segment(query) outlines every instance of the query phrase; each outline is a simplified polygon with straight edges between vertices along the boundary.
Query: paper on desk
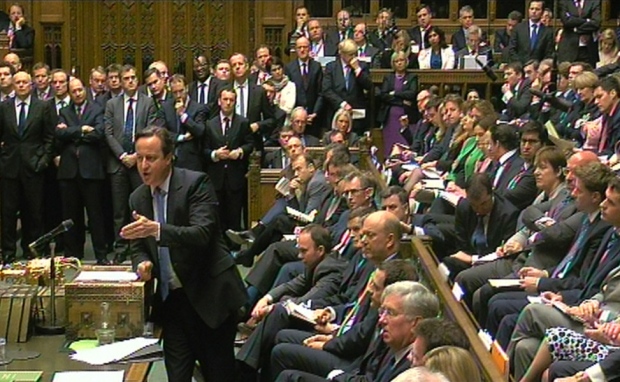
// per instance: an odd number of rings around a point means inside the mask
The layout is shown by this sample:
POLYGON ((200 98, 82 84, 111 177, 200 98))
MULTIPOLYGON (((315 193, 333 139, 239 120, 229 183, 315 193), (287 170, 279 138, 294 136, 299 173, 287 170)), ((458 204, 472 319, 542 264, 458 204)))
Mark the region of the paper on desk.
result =
POLYGON ((445 189, 444 181, 441 179, 424 179, 422 180, 424 188, 429 189, 438 189, 442 190, 445 189))
POLYGON ((474 264, 485 263, 497 260, 499 257, 496 252, 495 252, 479 257, 474 263, 474 264))
POLYGON ((81 271, 78 276, 74 280, 74 282, 89 282, 93 281, 114 282, 125 282, 136 281, 138 277, 135 272, 109 271, 81 271))
POLYGON ((366 110, 364 109, 352 109, 351 111, 351 115, 352 119, 364 119, 366 116, 366 110))
POLYGON ((435 170, 433 169, 426 169, 422 170, 423 174, 426 178, 433 179, 439 179, 441 178, 441 174, 435 170))
POLYGON ((527 298, 530 303, 537 304, 542 304, 543 302, 543 300, 541 296, 527 296, 527 298))
POLYGON ((118 371, 74 371, 56 372, 54 375, 53 382, 78 382, 89 381, 106 382, 122 382, 124 377, 124 373, 123 369, 118 371))
POLYGON ((495 288, 510 287, 516 287, 520 285, 520 280, 518 279, 490 279, 488 280, 491 286, 495 288))
POLYGON ((97 348, 79 351, 74 354, 70 355, 70 358, 93 365, 102 365, 119 361, 148 346, 153 345, 158 342, 158 339, 150 339, 140 337, 131 339, 97 347, 97 348))

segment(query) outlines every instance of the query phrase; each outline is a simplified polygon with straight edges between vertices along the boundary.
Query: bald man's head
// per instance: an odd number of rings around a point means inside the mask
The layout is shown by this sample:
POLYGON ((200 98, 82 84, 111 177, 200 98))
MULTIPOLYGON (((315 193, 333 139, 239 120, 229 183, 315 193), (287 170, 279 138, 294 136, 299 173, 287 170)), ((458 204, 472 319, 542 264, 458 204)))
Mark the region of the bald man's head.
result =
POLYGON ((569 191, 573 192, 575 180, 574 174, 575 167, 580 167, 589 163, 596 162, 600 161, 598 157, 595 153, 591 151, 584 150, 574 154, 568 159, 567 164, 567 169, 566 180, 569 191))
POLYGON ((398 251, 402 233, 400 221, 394 214, 386 211, 376 211, 371 214, 365 219, 363 224, 361 242, 363 246, 363 252, 366 257, 376 265, 380 264, 384 260, 398 251))
POLYGON ((20 59, 18 55, 14 53, 9 53, 4 56, 4 61, 8 63, 12 66, 13 66, 14 70, 17 71, 21 70, 22 66, 21 60, 20 59))

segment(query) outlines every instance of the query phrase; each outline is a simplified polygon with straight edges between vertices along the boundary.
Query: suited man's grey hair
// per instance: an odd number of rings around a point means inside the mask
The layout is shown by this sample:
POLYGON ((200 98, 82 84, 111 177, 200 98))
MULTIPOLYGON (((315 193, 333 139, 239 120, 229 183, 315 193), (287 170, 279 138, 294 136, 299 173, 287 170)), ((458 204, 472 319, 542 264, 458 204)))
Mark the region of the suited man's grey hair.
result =
POLYGON ((402 306, 405 316, 412 321, 415 317, 430 318, 437 317, 440 310, 439 302, 435 294, 431 293, 423 284, 413 281, 398 281, 386 287, 382 295, 382 302, 389 296, 396 295, 402 297, 402 306))

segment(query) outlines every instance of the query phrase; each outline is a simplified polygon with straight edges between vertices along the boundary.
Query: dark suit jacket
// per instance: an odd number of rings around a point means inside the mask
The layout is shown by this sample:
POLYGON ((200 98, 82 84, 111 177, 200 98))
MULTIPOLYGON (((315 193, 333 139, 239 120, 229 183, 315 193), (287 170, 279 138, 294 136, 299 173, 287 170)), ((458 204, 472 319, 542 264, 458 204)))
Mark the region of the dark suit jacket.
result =
POLYGON ((314 210, 319 210, 324 200, 331 194, 332 190, 330 185, 326 180, 322 170, 316 170, 312 178, 308 182, 303 191, 299 205, 299 210, 305 213, 309 213, 314 210))
POLYGON ((605 233, 600 245, 597 249, 592 262, 585 273, 585 277, 582 281, 584 285, 580 288, 567 290, 561 292, 564 302, 570 305, 577 304, 582 301, 590 298, 600 291, 603 284, 610 272, 620 266, 620 239, 611 248, 606 260, 602 263, 602 258, 606 251, 607 245, 615 231, 615 227, 610 227, 605 233))
POLYGON ((540 61, 546 58, 551 58, 554 48, 554 35, 553 30, 539 23, 538 34, 538 38, 536 44, 533 49, 530 49, 530 40, 531 32, 529 20, 526 19, 515 27, 512 32, 509 47, 510 57, 511 61, 517 61, 525 64, 528 60, 533 59, 540 61))
POLYGON ((24 49, 32 51, 34 43, 35 31, 33 28, 27 25, 23 25, 21 29, 15 31, 11 49, 24 49))
POLYGON ((501 63, 510 63, 510 54, 509 50, 510 36, 507 32, 505 28, 500 29, 495 31, 494 47, 493 48, 494 53, 501 53, 501 63))
MULTIPOLYGON (((157 278, 160 274, 158 246, 168 247, 172 266, 181 283, 190 302, 203 321, 211 328, 216 328, 232 315, 236 315, 240 307, 246 303, 247 299, 244 286, 233 259, 226 250, 217 216, 217 201, 215 192, 209 178, 206 174, 183 169, 173 168, 167 200, 167 223, 161 225, 160 239, 157 243, 154 237, 130 241, 130 249, 134 270, 142 261, 150 261, 154 264, 152 275, 157 278)), ((131 209, 150 219, 154 219, 152 194, 149 186, 141 185, 131 194, 129 202, 131 209)), ((159 290, 154 297, 154 302, 161 302, 159 290)), ((157 310, 161 306, 155 305, 153 315, 157 317, 157 310)))
MULTIPOLYGON (((424 39, 423 40, 422 35, 419 24, 418 26, 417 24, 416 26, 408 30, 411 39, 411 43, 419 45, 421 51, 424 48, 428 48, 430 45, 428 39, 428 32, 425 33, 424 39)), ((430 24, 426 29, 427 32, 431 26, 430 24)))
POLYGON ((377 122, 386 124, 389 113, 389 109, 393 106, 398 106, 403 107, 410 121, 416 120, 418 116, 418 112, 416 103, 416 99, 418 90, 418 76, 412 73, 406 73, 403 85, 403 90, 390 94, 394 89, 395 77, 395 73, 389 73, 383 79, 380 96, 381 105, 377 114, 377 122), (405 105, 403 101, 409 101, 411 105, 405 105))
MULTIPOLYGON (((110 99, 106 104, 104 116, 104 126, 107 143, 110 149, 111 154, 108 159, 107 166, 108 173, 115 173, 123 165, 120 160, 120 156, 125 152, 122 145, 124 134, 125 115, 124 102, 124 95, 110 99)), ((154 125, 163 126, 163 122, 159 119, 156 107, 152 98, 136 91, 137 101, 134 105, 135 115, 135 133, 139 132, 149 126, 154 125)))
POLYGON ((207 115, 207 106, 190 99, 188 101, 185 113, 189 116, 186 121, 182 123, 175 108, 175 100, 171 99, 162 105, 162 109, 167 129, 171 131, 176 146, 175 153, 176 159, 174 164, 178 167, 189 169, 196 171, 203 171, 204 162, 202 148, 202 141, 206 127, 207 115), (178 142, 179 136, 188 133, 192 133, 192 139, 188 141, 178 142))
MULTIPOLYGON (((486 229, 487 251, 482 255, 492 252, 504 242, 508 240, 515 232, 517 220, 520 211, 498 194, 494 194, 495 201, 489 217, 486 229)), ((471 207, 467 199, 462 199, 458 204, 456 208, 455 224, 457 243, 457 250, 463 251, 469 254, 478 254, 476 248, 472 247, 471 239, 476 228, 477 222, 477 215, 471 207)))
MULTIPOLYGON (((208 94, 207 101, 206 105, 208 114, 207 119, 213 118, 219 112, 218 99, 220 89, 226 84, 212 75, 207 79, 208 87, 208 94)), ((189 83, 189 97, 197 103, 199 102, 198 89, 198 80, 189 83)))
POLYGON ((285 72, 291 81, 293 81, 296 87, 296 97, 295 106, 301 106, 305 108, 309 114, 315 113, 319 114, 321 112, 323 103, 322 91, 323 71, 320 64, 312 59, 309 60, 307 64, 308 79, 306 84, 304 84, 299 61, 296 59, 288 63, 285 68, 285 72))
POLYGON ((393 37, 392 35, 387 33, 383 35, 381 35, 378 29, 369 33, 367 37, 368 41, 381 52, 382 51, 391 47, 392 43, 393 37))
POLYGON ((247 93, 248 99, 246 114, 249 124, 258 123, 259 127, 259 131, 262 137, 269 138, 272 134, 275 128, 274 109, 269 103, 269 101, 262 87, 253 83, 248 79, 249 88, 247 93))
POLYGON ((578 53, 579 40, 580 36, 586 36, 587 40, 587 47, 591 55, 595 55, 599 45, 592 38, 593 33, 598 33, 601 23, 601 0, 594 0, 584 1, 584 6, 581 15, 573 0, 560 0, 558 6, 558 11, 562 24, 563 29, 562 38, 558 46, 558 62, 572 62, 576 60, 578 53))
MULTIPOLYGON (((379 49, 373 46, 367 41, 367 42, 364 49, 363 50, 365 57, 371 57, 371 63, 374 62, 374 59, 377 54, 380 53, 379 49)), ((359 47, 358 49, 358 57, 359 55, 359 47)))
POLYGON ((506 109, 505 114, 502 115, 501 119, 509 121, 519 118, 525 117, 529 112, 532 101, 532 94, 530 93, 531 81, 529 78, 521 81, 516 88, 516 94, 514 89, 512 89, 514 95, 508 102, 506 105, 506 109))
MULTIPOLYGON (((464 69, 464 57, 471 54, 471 52, 467 46, 462 49, 456 52, 455 56, 455 60, 456 68, 460 69, 464 69)), ((491 48, 487 45, 483 45, 478 48, 477 55, 480 56, 486 56, 488 62, 492 62, 493 56, 491 48)))
POLYGON ((335 336, 324 344, 323 350, 345 359, 351 360, 357 358, 358 360, 351 365, 351 368, 358 368, 366 351, 369 347, 375 331, 377 327, 378 313, 377 309, 371 309, 366 316, 360 321, 356 323, 346 332, 339 336, 335 336))
POLYGON ((206 168, 208 173, 212 180, 214 188, 219 191, 224 189, 225 184, 232 190, 240 190, 247 186, 245 176, 247 172, 249 157, 253 150, 253 142, 248 120, 238 115, 232 116, 231 126, 228 134, 224 135, 219 114, 217 116, 208 121, 203 139, 204 154, 207 164, 206 168), (231 151, 240 147, 243 151, 243 158, 236 160, 221 160, 214 162, 212 158, 212 152, 217 149, 226 145, 231 151), (227 178, 227 182, 223 181, 227 178))
POLYGON ((268 294, 273 297, 273 301, 279 301, 283 298, 291 298, 293 302, 300 303, 329 296, 337 291, 337 287, 342 277, 342 273, 347 263, 337 258, 337 254, 329 253, 312 269, 305 267, 304 272, 293 279, 272 289, 268 294))
POLYGON ((48 167, 52 157, 54 137, 54 131, 57 121, 56 111, 45 102, 31 95, 23 136, 18 131, 15 103, 21 101, 13 99, 0 103, 0 140, 2 144, 0 148, 0 173, 2 177, 13 179, 17 178, 21 172, 28 174, 40 173, 48 167))
MULTIPOLYGON (((604 235, 610 227, 610 224, 600 219, 600 215, 589 225, 587 229, 586 237, 579 248, 572 263, 569 272, 562 278, 539 278, 538 291, 551 291, 556 293, 562 290, 579 289, 585 287, 584 282, 589 271, 592 266, 595 255, 600 246, 604 235)), ((580 229, 576 233, 572 245, 574 245, 576 239, 585 226, 580 224, 580 229)), ((582 221, 584 214, 575 214, 575 219, 582 221)))
MULTIPOLYGON (((464 30, 461 26, 451 37, 451 41, 452 47, 455 53, 456 53, 467 47, 467 42, 464 30)), ((487 39, 486 32, 482 31, 481 41, 486 41, 487 39)))
POLYGON ((105 179, 104 158, 101 148, 105 143, 105 137, 103 123, 104 110, 99 104, 87 101, 83 105, 82 116, 78 117, 74 103, 60 110, 59 122, 68 125, 63 129, 56 128, 55 135, 60 153, 60 162, 57 172, 57 179, 73 179, 79 175, 82 179, 105 179), (88 133, 82 133, 82 128, 85 124, 95 129, 88 133))
POLYGON ((366 109, 367 105, 367 98, 364 91, 371 91, 373 87, 372 80, 367 66, 362 62, 360 62, 361 71, 357 77, 352 70, 349 76, 349 89, 346 88, 342 62, 338 59, 330 63, 326 66, 323 81, 323 94, 333 112, 338 109, 344 100, 355 109, 360 108, 366 109))
MULTIPOLYGON (((341 40, 339 35, 340 31, 337 29, 332 29, 327 32, 325 40, 330 42, 331 45, 333 45, 337 47, 341 40)), ((350 39, 353 39, 353 27, 349 28, 345 31, 345 40, 346 38, 350 39)))
MULTIPOLYGON (((538 192, 536 186, 533 174, 533 166, 530 166, 525 172, 518 176, 523 169, 524 161, 517 152, 510 158, 506 161, 505 168, 500 177, 495 191, 519 209, 523 209, 531 204, 538 192)), ((496 169, 491 176, 494 177, 496 169)))
POLYGON ((615 153, 615 149, 616 145, 620 140, 620 102, 616 108, 615 106, 614 114, 610 115, 606 114, 603 115, 603 123, 607 125, 607 129, 608 137, 603 151, 598 154, 601 155, 611 155, 615 153))

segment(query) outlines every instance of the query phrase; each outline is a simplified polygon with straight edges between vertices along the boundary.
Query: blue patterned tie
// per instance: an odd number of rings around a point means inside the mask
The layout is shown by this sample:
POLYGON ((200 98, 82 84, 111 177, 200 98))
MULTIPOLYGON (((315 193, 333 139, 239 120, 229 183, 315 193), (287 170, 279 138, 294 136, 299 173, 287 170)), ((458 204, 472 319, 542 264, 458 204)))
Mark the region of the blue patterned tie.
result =
POLYGON ((477 218, 477 224, 472 236, 472 245, 476 250, 478 255, 484 255, 487 247, 487 240, 484 229, 484 216, 479 215, 477 218))
POLYGON ((530 41, 530 49, 533 50, 534 50, 535 47, 538 39, 538 24, 533 24, 532 27, 532 31, 530 41))
POLYGON ((570 249, 568 253, 558 265, 552 273, 551 277, 556 278, 563 278, 570 270, 571 266, 576 255, 579 250, 583 244, 590 226, 590 222, 587 216, 585 216, 581 226, 581 229, 576 239, 570 249))
POLYGON ((134 119, 133 105, 134 99, 130 97, 125 120, 123 136, 123 149, 128 153, 133 152, 133 141, 134 119))
MULTIPOLYGON (((161 290, 162 300, 165 301, 169 293, 170 282, 173 278, 172 265, 171 266, 169 248, 167 247, 158 246, 159 257, 160 276, 159 280, 161 283, 161 290)), ((157 187, 154 193, 157 215, 157 221, 162 225, 166 224, 165 213, 165 200, 166 192, 157 187)))
POLYGON ((20 110, 18 124, 18 132, 20 136, 22 136, 25 128, 26 116, 26 102, 21 102, 20 105, 20 110))

